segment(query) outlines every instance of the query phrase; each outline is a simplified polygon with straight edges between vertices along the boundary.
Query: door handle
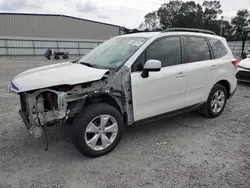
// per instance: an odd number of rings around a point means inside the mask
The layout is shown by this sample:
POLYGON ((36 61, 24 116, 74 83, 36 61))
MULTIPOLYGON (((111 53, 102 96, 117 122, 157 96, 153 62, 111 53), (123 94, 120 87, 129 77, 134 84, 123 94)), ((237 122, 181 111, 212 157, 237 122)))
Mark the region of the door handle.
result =
POLYGON ((216 70, 218 67, 218 65, 212 65, 210 68, 210 70, 216 70))
POLYGON ((187 73, 181 72, 177 74, 176 77, 177 78, 181 78, 187 75, 185 74, 187 73))

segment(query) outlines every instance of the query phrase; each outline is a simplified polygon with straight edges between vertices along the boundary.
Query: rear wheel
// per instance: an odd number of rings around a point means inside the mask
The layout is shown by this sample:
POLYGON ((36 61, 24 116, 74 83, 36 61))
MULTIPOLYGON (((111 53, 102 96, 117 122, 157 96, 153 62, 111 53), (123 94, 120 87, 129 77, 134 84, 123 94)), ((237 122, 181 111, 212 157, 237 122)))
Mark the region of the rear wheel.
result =
POLYGON ((222 85, 220 84, 216 84, 212 89, 210 93, 207 101, 205 105, 204 106, 203 110, 203 114, 208 117, 215 118, 213 117, 218 117, 223 111, 226 105, 227 99, 227 92, 226 88, 222 85))
POLYGON ((120 140, 121 136, 123 132, 123 120, 121 115, 119 111, 114 107, 104 103, 99 103, 88 106, 75 118, 74 123, 75 126, 71 138, 74 144, 79 151, 85 155, 91 157, 96 157, 104 155, 110 152, 116 147, 120 140))

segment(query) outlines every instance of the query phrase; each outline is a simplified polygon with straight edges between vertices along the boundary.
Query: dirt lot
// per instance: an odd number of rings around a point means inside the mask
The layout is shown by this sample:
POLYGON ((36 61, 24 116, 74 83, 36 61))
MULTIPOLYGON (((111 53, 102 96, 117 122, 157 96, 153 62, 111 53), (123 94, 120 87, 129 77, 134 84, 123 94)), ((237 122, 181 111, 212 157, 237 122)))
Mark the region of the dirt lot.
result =
POLYGON ((230 99, 224 113, 217 119, 208 119, 195 112, 182 115, 148 124, 132 127, 126 130, 124 137, 118 147, 108 155, 94 159, 90 159, 83 156, 75 149, 63 128, 59 132, 57 139, 53 138, 57 135, 55 130, 50 132, 50 143, 48 151, 44 151, 45 147, 45 140, 34 141, 29 135, 18 114, 19 104, 18 96, 7 93, 7 85, 15 75, 27 69, 53 63, 56 61, 21 59, 2 59, 0 61, 0 183, 0 187, 32 187, 36 188, 43 187, 68 187, 72 188, 113 187, 153 187, 157 188, 164 187, 207 187, 216 188, 231 187, 250 188, 250 182, 250 89, 250 85, 244 84, 239 84, 238 89, 234 97, 230 99))

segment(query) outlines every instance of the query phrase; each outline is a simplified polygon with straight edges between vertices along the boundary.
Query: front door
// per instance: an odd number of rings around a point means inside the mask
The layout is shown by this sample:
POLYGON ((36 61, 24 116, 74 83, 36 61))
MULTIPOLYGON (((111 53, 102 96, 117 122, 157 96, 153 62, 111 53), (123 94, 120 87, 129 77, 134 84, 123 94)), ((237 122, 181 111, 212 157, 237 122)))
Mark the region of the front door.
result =
POLYGON ((179 36, 173 36, 171 37, 161 38, 153 42, 141 55, 135 62, 132 66, 131 72, 132 92, 133 99, 134 119, 136 121, 141 120, 175 110, 179 109, 184 107, 185 100, 186 80, 186 74, 187 72, 186 65, 182 63, 182 58, 181 41, 179 36), (149 59, 153 59, 158 60, 162 62, 162 69, 158 72, 149 72, 149 78, 142 78, 141 74, 144 63, 149 59))

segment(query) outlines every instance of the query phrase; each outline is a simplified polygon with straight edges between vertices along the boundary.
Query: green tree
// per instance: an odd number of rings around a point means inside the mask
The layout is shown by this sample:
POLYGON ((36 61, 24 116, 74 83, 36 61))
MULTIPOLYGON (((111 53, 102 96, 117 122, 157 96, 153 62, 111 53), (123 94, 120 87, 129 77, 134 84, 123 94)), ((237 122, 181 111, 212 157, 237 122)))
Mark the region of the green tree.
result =
POLYGON ((175 19, 174 27, 194 28, 202 28, 202 17, 203 13, 202 8, 197 2, 197 4, 193 1, 190 1, 183 3, 179 11, 178 15, 176 15, 176 21, 175 19))
POLYGON ((158 22, 159 24, 159 19, 157 15, 157 13, 158 12, 154 11, 152 12, 151 12, 145 15, 144 20, 144 27, 148 28, 150 30, 154 30, 159 26, 158 22))
POLYGON ((220 2, 215 0, 216 1, 204 1, 202 5, 203 9, 203 17, 202 15, 203 23, 203 28, 209 30, 213 31, 217 34, 219 35, 220 33, 220 29, 221 21, 216 19, 218 18, 218 16, 222 13, 221 6, 220 2))
POLYGON ((233 25, 234 35, 235 36, 234 39, 237 40, 241 40, 243 35, 243 27, 248 26, 249 23, 250 25, 250 15, 247 9, 243 9, 245 10, 240 10, 236 13, 238 14, 231 20, 232 27, 233 25))
POLYGON ((217 16, 222 13, 221 6, 220 2, 215 0, 216 1, 204 1, 202 5, 193 1, 181 2, 183 1, 176 0, 172 0, 168 3, 163 4, 158 10, 157 13, 159 17, 160 24, 163 29, 165 29, 169 27, 182 27, 197 28, 201 28, 213 30, 218 30, 219 27, 216 21, 217 16))
POLYGON ((131 29, 129 29, 125 27, 120 27, 120 33, 121 35, 128 34, 130 30, 131 29))
MULTIPOLYGON (((205 0, 202 4, 196 3, 193 1, 188 1, 184 2, 180 0, 170 0, 169 2, 161 5, 158 10, 147 14, 144 19, 143 28, 155 29, 155 25, 160 24, 162 29, 166 29, 170 27, 198 28, 210 30, 214 32, 218 35, 220 35, 221 27, 221 19, 219 18, 222 12, 220 1, 216 0, 211 1, 205 0)), ((239 10, 236 16, 232 19, 231 23, 227 21, 223 21, 223 31, 222 35, 228 40, 241 40, 242 36, 242 28, 250 23, 249 12, 246 10, 239 10)))
POLYGON ((233 40, 233 28, 229 21, 225 21, 224 19, 223 24, 223 35, 222 36, 226 38, 226 39, 230 41, 231 40, 233 40))
POLYGON ((203 12, 203 21, 204 25, 210 22, 211 21, 216 20, 219 14, 220 15, 222 12, 221 6, 220 2, 215 0, 216 1, 204 1, 202 5, 203 9, 204 9, 203 12))
POLYGON ((162 29, 166 29, 170 27, 175 27, 177 22, 178 22, 178 18, 177 18, 180 12, 180 10, 182 6, 183 2, 178 0, 172 0, 168 3, 165 3, 161 5, 161 7, 157 10, 157 14, 159 18, 160 25, 162 29))

